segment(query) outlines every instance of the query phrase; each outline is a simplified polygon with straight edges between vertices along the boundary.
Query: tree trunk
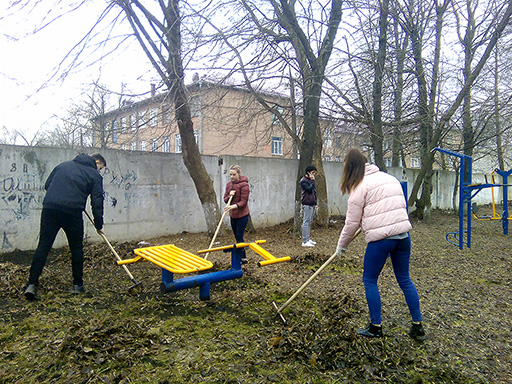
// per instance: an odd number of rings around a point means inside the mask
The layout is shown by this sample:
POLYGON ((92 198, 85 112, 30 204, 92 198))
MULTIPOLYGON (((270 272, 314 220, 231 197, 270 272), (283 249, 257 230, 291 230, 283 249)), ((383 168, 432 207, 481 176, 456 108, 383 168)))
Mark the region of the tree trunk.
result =
POLYGON ((499 57, 498 50, 498 46, 496 46, 495 49, 494 83, 494 106, 496 141, 497 153, 497 157, 500 170, 505 171, 505 165, 503 149, 502 144, 502 134, 500 114, 499 84, 498 61, 499 57))
MULTIPOLYGON (((294 224, 294 232, 299 232, 301 222, 300 218, 301 198, 301 193, 300 180, 304 176, 307 165, 314 165, 317 169, 317 174, 315 178, 315 184, 317 192, 318 205, 319 209, 315 220, 322 226, 328 224, 328 204, 326 184, 321 155, 323 146, 321 132, 320 134, 318 111, 319 113, 319 103, 321 91, 321 84, 315 83, 309 87, 308 91, 304 96, 304 124, 302 140, 300 147, 300 154, 295 197, 296 198, 294 224)), ((314 76, 309 77, 314 78, 314 76)))
POLYGON ((373 120, 371 130, 372 133, 371 138, 372 146, 374 150, 376 164, 384 173, 387 169, 383 157, 383 140, 382 117, 382 86, 384 69, 386 57, 388 16, 389 14, 389 0, 384 0, 378 4, 380 4, 380 18, 379 22, 380 26, 379 39, 379 47, 377 56, 377 60, 374 66, 374 72, 375 74, 373 88, 373 120))
MULTIPOLYGON (((468 156, 472 157, 475 143, 475 135, 472 122, 471 105, 471 98, 472 94, 470 88, 463 99, 462 108, 463 132, 463 153, 468 156)), ((464 83, 468 82, 471 75, 473 55, 474 55, 473 48, 475 32, 475 24, 474 15, 470 3, 467 4, 468 14, 468 22, 465 35, 462 42, 464 50, 464 64, 463 73, 464 83)), ((469 164, 467 164, 465 168, 460 170, 461 174, 466 182, 469 180, 470 176, 469 164)), ((460 210, 463 207, 459 207, 460 210)))
POLYGON ((444 131, 445 127, 460 106, 465 95, 471 88, 496 45, 504 30, 510 21, 512 13, 512 1, 506 5, 502 18, 499 22, 488 43, 485 50, 471 74, 457 95, 454 101, 448 109, 442 116, 439 122, 429 146, 426 148, 426 158, 424 164, 422 158, 422 168, 414 184, 409 201, 409 205, 413 205, 417 200, 416 196, 427 172, 432 166, 434 159, 434 155, 432 150, 439 141, 444 131))
POLYGON ((416 73, 416 78, 418 85, 418 92, 419 98, 418 103, 419 131, 420 153, 422 171, 424 167, 424 175, 422 193, 420 199, 416 199, 416 194, 419 188, 415 182, 410 200, 410 204, 416 204, 416 214, 420 219, 424 219, 424 213, 425 207, 428 207, 430 203, 430 197, 426 195, 430 192, 430 186, 426 180, 432 171, 432 162, 428 161, 429 151, 431 140, 433 120, 429 113, 429 109, 427 85, 426 75, 422 57, 422 51, 423 49, 421 39, 417 25, 413 25, 410 30, 410 36, 412 44, 416 73))
POLYGON ((158 2, 163 16, 154 15, 140 1, 120 0, 114 2, 122 7, 130 24, 135 36, 144 52, 163 81, 168 88, 175 107, 175 115, 182 142, 183 161, 194 183, 204 214, 208 232, 213 234, 221 215, 212 181, 205 168, 194 135, 194 130, 185 86, 181 50, 181 20, 179 10, 179 0, 168 0, 167 4, 162 1, 158 2), (140 11, 145 19, 145 23, 140 19, 136 11, 140 11), (161 16, 164 20, 160 21, 161 16))
POLYGON ((403 163, 406 159, 402 155, 403 148, 402 137, 402 131, 399 123, 402 119, 403 109, 402 103, 403 99, 404 81, 404 72, 406 52, 408 41, 407 36, 401 43, 399 32, 398 23, 395 19, 394 30, 396 50, 397 71, 396 85, 393 92, 394 96, 394 116, 393 116, 395 124, 393 131, 392 156, 392 167, 399 167, 401 158, 403 163))
POLYGON ((179 0, 169 0, 168 6, 169 30, 167 38, 169 45, 169 54, 167 70, 171 94, 174 96, 175 114, 182 142, 183 161, 193 181, 202 206, 207 226, 208 233, 214 233, 218 221, 220 217, 220 213, 212 180, 207 172, 201 157, 194 135, 194 130, 184 83, 184 78, 181 55, 181 32, 180 28, 181 22, 179 14, 179 0))

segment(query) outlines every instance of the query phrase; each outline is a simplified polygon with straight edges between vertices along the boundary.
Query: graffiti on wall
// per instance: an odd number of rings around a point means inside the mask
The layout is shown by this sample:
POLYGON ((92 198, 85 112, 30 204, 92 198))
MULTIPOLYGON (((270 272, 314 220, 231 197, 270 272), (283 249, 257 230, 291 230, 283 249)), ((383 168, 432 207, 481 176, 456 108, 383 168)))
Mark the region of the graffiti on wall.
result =
MULTIPOLYGON (((103 172, 104 182, 104 187, 107 183, 119 190, 129 191, 137 179, 137 174, 134 169, 123 172, 117 172, 107 167, 103 172)), ((113 207, 117 207, 118 199, 112 193, 104 192, 105 203, 113 207)))
POLYGON ((105 168, 104 177, 104 181, 115 187, 119 189, 129 190, 134 182, 137 180, 137 173, 133 170, 128 170, 123 173, 119 172, 119 173, 109 168, 105 168))
POLYGON ((9 236, 18 234, 17 224, 19 221, 24 220, 30 216, 31 211, 41 209, 44 196, 44 185, 41 179, 40 168, 24 162, 11 162, 3 170, 3 174, 0 173, 0 209, 2 212, 2 249, 7 249, 12 248, 9 238, 9 236))
POLYGON ((28 215, 31 208, 35 207, 40 209, 44 196, 44 186, 40 179, 37 170, 31 170, 29 164, 22 164, 20 173, 17 162, 10 164, 11 174, 0 175, 0 198, 3 202, 12 212, 17 220, 21 219, 28 215))

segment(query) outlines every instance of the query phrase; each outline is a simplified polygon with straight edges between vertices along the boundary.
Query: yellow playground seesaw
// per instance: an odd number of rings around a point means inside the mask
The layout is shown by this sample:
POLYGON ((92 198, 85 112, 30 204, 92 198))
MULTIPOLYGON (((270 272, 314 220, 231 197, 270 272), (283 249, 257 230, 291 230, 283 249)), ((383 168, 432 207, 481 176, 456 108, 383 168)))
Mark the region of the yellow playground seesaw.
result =
POLYGON ((117 265, 122 265, 134 263, 140 261, 149 261, 162 268, 162 281, 160 288, 163 293, 176 291, 195 287, 199 287, 200 300, 210 300, 210 284, 217 282, 239 278, 243 276, 241 259, 243 255, 243 248, 248 247, 264 258, 265 260, 258 262, 259 267, 291 260, 289 256, 277 258, 261 247, 260 244, 266 243, 266 240, 259 240, 249 243, 240 243, 197 251, 200 254, 218 251, 231 252, 231 269, 190 276, 174 280, 174 273, 181 274, 206 271, 213 267, 213 264, 209 261, 199 257, 172 244, 155 246, 140 248, 134 250, 136 257, 119 261, 117 265))

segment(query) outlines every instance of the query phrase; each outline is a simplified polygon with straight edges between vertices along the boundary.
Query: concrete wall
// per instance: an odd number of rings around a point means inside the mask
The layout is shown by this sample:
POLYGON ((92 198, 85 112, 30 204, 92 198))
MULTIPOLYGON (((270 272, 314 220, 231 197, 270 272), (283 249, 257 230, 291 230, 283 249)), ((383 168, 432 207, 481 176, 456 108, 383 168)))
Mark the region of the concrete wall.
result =
MULTIPOLYGON (((140 240, 184 231, 201 232, 207 229, 200 203, 192 181, 184 165, 180 154, 104 150, 102 154, 107 158, 108 167, 103 170, 105 197, 105 232, 111 241, 140 240)), ((7 252, 16 249, 35 249, 38 240, 40 213, 44 196, 44 182, 53 168, 61 162, 72 159, 79 152, 70 149, 29 147, 0 145, 0 252, 7 252)), ((203 161, 212 179, 221 206, 225 186, 229 179, 229 167, 234 164, 241 165, 243 175, 248 176, 251 189, 249 204, 253 223, 256 227, 269 226, 289 220, 293 217, 298 160, 224 156, 204 156, 203 161)), ((324 164, 326 174, 330 213, 334 215, 346 214, 347 196, 342 196, 339 189, 342 172, 342 163, 328 162, 324 164)), ((452 198, 455 176, 447 172, 436 172, 434 177, 433 208, 452 208, 452 198)), ((86 237, 91 241, 102 241, 92 226, 86 221, 86 237)), ((479 203, 490 203, 492 194, 489 189, 481 192, 475 200, 479 203)), ((406 169, 406 175, 410 190, 417 171, 406 169)), ((66 245, 66 238, 61 231, 54 246, 66 245)), ((391 169, 390 172, 402 180, 402 169, 391 169)), ((473 175, 473 181, 478 182, 480 177, 473 175)), ((96 149, 89 149, 86 153, 94 153, 96 149)), ((224 221, 228 224, 228 214, 224 221)))

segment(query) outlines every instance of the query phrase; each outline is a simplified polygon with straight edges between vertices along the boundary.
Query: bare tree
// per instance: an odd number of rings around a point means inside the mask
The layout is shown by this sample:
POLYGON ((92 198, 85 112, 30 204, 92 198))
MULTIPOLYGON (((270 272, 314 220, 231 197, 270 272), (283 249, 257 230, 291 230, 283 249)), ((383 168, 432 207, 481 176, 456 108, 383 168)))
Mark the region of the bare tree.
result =
POLYGON ((444 112, 440 113, 439 119, 435 121, 433 112, 437 101, 438 78, 440 47, 443 20, 443 16, 450 1, 446 0, 441 4, 435 2, 432 8, 436 13, 436 21, 435 34, 437 42, 432 66, 433 70, 431 77, 430 92, 428 88, 424 59, 422 55, 422 35, 419 21, 426 15, 425 11, 413 11, 418 4, 410 1, 408 9, 402 9, 403 25, 411 40, 416 66, 416 75, 418 80, 419 100, 419 106, 421 149, 420 153, 422 162, 421 169, 412 189, 409 204, 416 205, 416 212, 419 217, 429 218, 431 186, 432 166, 434 159, 434 154, 432 150, 446 133, 446 127, 460 106, 465 96, 470 90, 483 68, 503 31, 509 22, 512 11, 512 3, 504 4, 500 7, 499 15, 496 23, 490 23, 491 32, 486 44, 482 44, 483 51, 476 66, 472 69, 454 98, 447 106, 444 112), (422 187, 422 193, 420 198, 417 197, 420 187, 422 187))
POLYGON ((194 137, 194 131, 184 81, 184 75, 182 59, 181 22, 179 0, 160 1, 154 11, 147 8, 139 1, 117 0, 113 2, 122 8, 132 28, 138 42, 169 91, 170 95, 174 102, 175 116, 181 136, 184 162, 195 185, 205 216, 208 231, 214 233, 220 214, 213 183, 206 170, 194 137))
POLYGON ((318 221, 322 224, 328 224, 328 206, 325 177, 322 164, 322 152, 323 140, 319 120, 321 104, 322 87, 341 18, 342 0, 333 0, 329 7, 313 2, 302 4, 292 1, 261 1, 235 0, 222 4, 212 3, 218 12, 224 12, 228 6, 233 14, 239 16, 232 18, 232 22, 222 27, 215 24, 216 16, 205 16, 206 24, 214 29, 209 43, 223 44, 226 48, 223 56, 217 54, 213 59, 216 63, 223 60, 229 76, 241 72, 246 87, 252 91, 258 101, 277 118, 297 146, 300 154, 296 192, 295 229, 297 229, 300 209, 300 186, 298 182, 302 176, 307 165, 314 164, 318 170, 317 185, 319 201, 319 210, 318 221), (299 73, 293 83, 298 85, 298 97, 302 98, 301 102, 292 101, 289 105, 279 106, 273 105, 260 94, 261 84, 266 81, 268 87, 270 82, 289 86, 289 72, 299 73), (284 113, 296 114, 295 107, 302 108, 302 122, 299 135, 297 129, 289 124, 284 113), (325 17, 320 21, 314 17, 325 17))

